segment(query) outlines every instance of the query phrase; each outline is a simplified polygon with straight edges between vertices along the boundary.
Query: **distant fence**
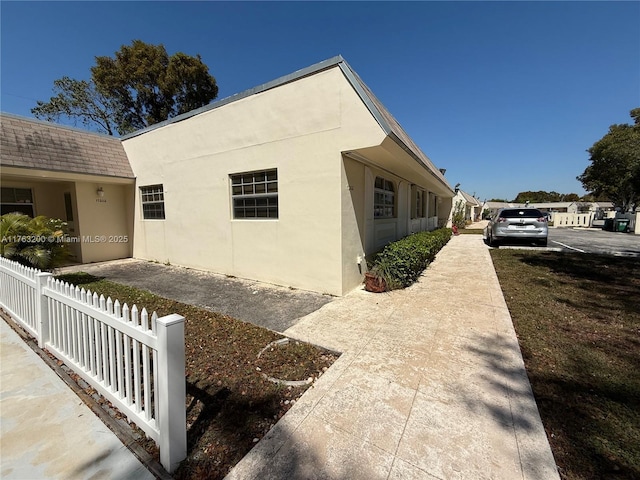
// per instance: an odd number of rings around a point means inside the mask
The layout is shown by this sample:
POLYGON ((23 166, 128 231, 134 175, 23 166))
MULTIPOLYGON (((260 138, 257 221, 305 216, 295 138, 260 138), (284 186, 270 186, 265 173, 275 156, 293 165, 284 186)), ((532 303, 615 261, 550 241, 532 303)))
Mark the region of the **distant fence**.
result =
POLYGON ((129 307, 67 283, 56 280, 51 275, 0 257, 0 307, 36 338, 40 347, 48 349, 135 422, 145 433, 159 444, 161 464, 171 473, 186 456, 187 448, 186 441, 184 317, 176 314, 158 318, 155 311, 150 317, 145 309, 140 312, 136 306, 129 307))
POLYGON ((605 218, 619 219, 629 219, 629 231, 640 234, 640 212, 632 213, 617 213, 613 212, 604 212, 604 218, 595 217, 597 212, 575 213, 556 212, 552 213, 552 218, 553 226, 558 227, 598 227, 603 225, 605 218))
POLYGON ((553 222, 554 227, 571 227, 576 226, 587 227, 591 226, 593 220, 595 216, 595 212, 581 213, 566 213, 556 212, 552 214, 553 222))

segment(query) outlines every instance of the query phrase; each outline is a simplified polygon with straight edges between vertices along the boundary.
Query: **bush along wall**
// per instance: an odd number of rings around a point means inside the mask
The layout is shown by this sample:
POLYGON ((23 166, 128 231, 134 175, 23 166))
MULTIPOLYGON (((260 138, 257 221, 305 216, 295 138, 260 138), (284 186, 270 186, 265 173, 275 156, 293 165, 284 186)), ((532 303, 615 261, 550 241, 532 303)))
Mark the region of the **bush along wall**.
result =
POLYGON ((431 232, 419 232, 387 245, 382 251, 374 255, 370 262, 370 274, 375 282, 384 282, 384 290, 388 291, 407 287, 414 283, 430 262, 434 260, 436 255, 451 238, 452 230, 448 228, 442 228, 431 232))

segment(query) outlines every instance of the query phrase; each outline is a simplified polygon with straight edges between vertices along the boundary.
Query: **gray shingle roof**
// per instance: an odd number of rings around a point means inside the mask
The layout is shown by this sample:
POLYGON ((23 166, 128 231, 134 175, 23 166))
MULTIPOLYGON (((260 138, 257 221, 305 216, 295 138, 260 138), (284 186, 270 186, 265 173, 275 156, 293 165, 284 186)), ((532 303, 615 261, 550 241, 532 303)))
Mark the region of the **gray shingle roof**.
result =
POLYGON ((94 175, 128 178, 135 178, 120 139, 104 135, 4 113, 0 113, 0 163, 5 166, 94 175))

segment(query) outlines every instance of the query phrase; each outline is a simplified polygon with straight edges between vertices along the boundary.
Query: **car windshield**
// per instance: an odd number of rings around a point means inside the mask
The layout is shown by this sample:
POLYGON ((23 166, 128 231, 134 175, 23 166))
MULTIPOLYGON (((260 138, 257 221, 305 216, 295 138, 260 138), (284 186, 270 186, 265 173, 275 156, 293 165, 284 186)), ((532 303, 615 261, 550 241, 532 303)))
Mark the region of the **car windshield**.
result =
POLYGON ((532 217, 534 218, 538 218, 543 216, 539 210, 535 209, 508 209, 500 212, 499 216, 503 218, 528 218, 532 217))

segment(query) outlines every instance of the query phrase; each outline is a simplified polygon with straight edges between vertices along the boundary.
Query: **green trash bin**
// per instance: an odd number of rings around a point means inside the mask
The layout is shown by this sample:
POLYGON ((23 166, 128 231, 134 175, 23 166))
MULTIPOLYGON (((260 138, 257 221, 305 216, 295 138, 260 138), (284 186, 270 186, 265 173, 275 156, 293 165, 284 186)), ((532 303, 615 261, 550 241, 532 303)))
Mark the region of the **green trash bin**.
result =
POLYGON ((614 219, 610 218, 608 218, 604 220, 604 224, 602 228, 602 229, 606 231, 614 231, 614 219))
POLYGON ((626 232, 630 221, 629 219, 616 219, 615 222, 615 230, 613 231, 620 232, 626 232))

